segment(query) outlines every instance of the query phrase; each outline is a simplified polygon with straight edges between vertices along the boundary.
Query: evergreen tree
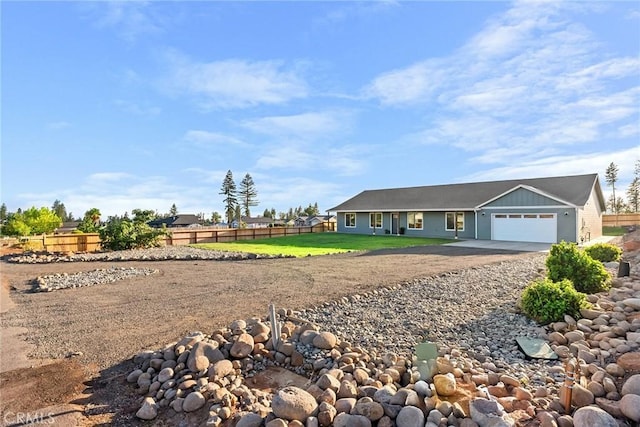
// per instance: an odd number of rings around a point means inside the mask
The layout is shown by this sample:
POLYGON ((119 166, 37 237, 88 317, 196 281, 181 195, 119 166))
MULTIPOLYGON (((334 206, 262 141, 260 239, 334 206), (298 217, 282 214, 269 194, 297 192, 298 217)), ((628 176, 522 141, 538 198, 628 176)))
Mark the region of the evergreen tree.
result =
POLYGON ((270 218, 275 219, 276 217, 276 209, 274 208, 272 208, 270 212, 270 218))
POLYGON ((7 208, 5 203, 2 203, 1 207, 0 205, 0 223, 3 222, 7 219, 8 215, 7 208))
POLYGON ((213 211, 211 216, 211 220, 213 224, 217 224, 220 223, 221 219, 221 215, 217 211, 213 211))
POLYGON ((178 210, 176 205, 174 202, 171 207, 169 212, 169 216, 177 216, 178 212, 178 210))
POLYGON ((612 161, 605 171, 605 179, 608 185, 612 186, 612 201, 611 205, 614 214, 618 214, 618 204, 616 201, 615 188, 615 184, 618 179, 618 167, 612 161))
POLYGON ((69 217, 67 213, 65 205, 61 201, 56 199, 53 204, 51 208, 51 209, 63 222, 66 221, 70 221, 74 219, 69 217))
POLYGON ((627 195, 629 202, 630 207, 632 211, 638 213, 640 210, 640 160, 636 160, 634 170, 634 178, 630 184, 627 191, 627 195))
POLYGON ((222 184, 221 190, 220 194, 225 196, 223 200, 225 208, 225 213, 228 225, 232 223, 235 213, 235 209, 237 205, 236 187, 231 170, 228 170, 222 184))
POLYGON ((254 181, 248 172, 244 177, 240 184, 239 192, 240 200, 240 204, 242 208, 242 212, 246 217, 250 217, 250 207, 258 205, 257 196, 257 191, 255 187, 254 181))
POLYGON ((263 217, 268 218, 272 218, 271 213, 271 211, 267 208, 266 208, 263 213, 263 217))

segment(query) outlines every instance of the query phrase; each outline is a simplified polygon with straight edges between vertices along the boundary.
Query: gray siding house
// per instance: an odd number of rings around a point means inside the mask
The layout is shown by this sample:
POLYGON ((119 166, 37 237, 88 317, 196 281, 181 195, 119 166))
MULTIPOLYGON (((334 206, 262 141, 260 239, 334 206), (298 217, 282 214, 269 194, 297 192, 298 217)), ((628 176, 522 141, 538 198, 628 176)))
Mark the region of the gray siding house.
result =
POLYGON ((577 242, 587 241, 602 235, 602 215, 605 210, 605 202, 597 174, 484 182, 372 190, 367 190, 328 210, 337 214, 337 231, 343 233, 404 235, 428 237, 555 243, 562 241, 577 242))

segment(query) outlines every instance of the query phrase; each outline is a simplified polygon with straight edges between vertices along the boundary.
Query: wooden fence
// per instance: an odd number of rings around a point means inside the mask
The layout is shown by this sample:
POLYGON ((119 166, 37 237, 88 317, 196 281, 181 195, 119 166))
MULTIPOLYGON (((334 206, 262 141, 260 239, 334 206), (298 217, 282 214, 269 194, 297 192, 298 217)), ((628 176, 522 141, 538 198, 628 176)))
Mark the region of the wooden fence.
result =
MULTIPOLYGON (((322 223, 314 226, 298 227, 280 227, 235 229, 203 228, 182 228, 168 229, 169 234, 164 240, 164 245, 184 245, 200 243, 231 242, 241 240, 248 240, 313 233, 322 233, 328 231, 335 231, 335 223, 322 223)), ((43 250, 47 252, 94 252, 101 249, 99 233, 79 233, 77 234, 62 234, 31 236, 20 239, 29 250, 43 250)))
POLYGON ((602 223, 603 227, 611 227, 622 226, 620 227, 629 226, 640 225, 640 213, 627 213, 618 215, 612 214, 607 214, 603 215, 602 223))
POLYGON ((239 228, 231 229, 207 228, 182 228, 170 229, 170 235, 165 238, 166 245, 185 245, 199 243, 232 242, 240 240, 251 240, 275 237, 314 233, 322 233, 326 231, 335 231, 334 224, 330 223, 323 223, 312 226, 298 227, 239 228))

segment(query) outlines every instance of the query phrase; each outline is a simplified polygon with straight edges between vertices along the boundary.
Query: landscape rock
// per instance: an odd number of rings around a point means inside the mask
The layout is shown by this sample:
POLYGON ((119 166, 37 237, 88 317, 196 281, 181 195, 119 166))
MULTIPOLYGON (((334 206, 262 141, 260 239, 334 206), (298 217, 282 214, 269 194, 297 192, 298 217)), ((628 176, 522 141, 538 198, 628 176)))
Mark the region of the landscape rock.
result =
POLYGON ((626 380, 622 387, 621 391, 621 395, 625 395, 630 394, 640 395, 640 374, 634 374, 626 380))
POLYGON ((272 402, 272 407, 274 415, 282 419, 304 421, 310 416, 314 414, 318 406, 314 397, 306 391, 294 386, 288 386, 278 391, 274 396, 272 402))
POLYGON ((157 417, 158 411, 157 405, 154 399, 150 397, 146 397, 143 402, 142 406, 136 413, 136 417, 145 420, 151 420, 157 417))
POLYGON ((628 394, 624 395, 620 401, 619 407, 621 412, 628 418, 636 422, 640 422, 640 396, 635 394, 628 394))
POLYGON ((313 345, 318 348, 323 349, 327 349, 329 350, 335 347, 337 340, 336 336, 330 332, 325 331, 316 335, 313 339, 313 345))
POLYGON ((573 416, 573 423, 574 427, 618 427, 618 423, 616 422, 615 418, 600 408, 593 406, 588 406, 577 409, 573 416))
POLYGON ((423 427, 425 423, 425 417, 423 412, 419 408, 411 406, 406 406, 401 409, 397 416, 395 420, 397 427, 423 427))
POLYGON ((196 411, 202 407, 206 403, 206 399, 200 392, 197 391, 190 393, 186 396, 182 406, 183 411, 188 412, 196 411))

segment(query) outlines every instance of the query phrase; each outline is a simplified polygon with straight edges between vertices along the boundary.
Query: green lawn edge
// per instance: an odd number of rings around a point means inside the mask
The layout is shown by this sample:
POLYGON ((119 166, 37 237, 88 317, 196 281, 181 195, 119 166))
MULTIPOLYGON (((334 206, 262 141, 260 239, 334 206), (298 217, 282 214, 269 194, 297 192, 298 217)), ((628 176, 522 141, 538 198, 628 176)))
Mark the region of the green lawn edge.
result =
POLYGON ((254 240, 246 240, 224 243, 202 243, 189 245, 195 248, 233 252, 253 253, 263 255, 278 255, 299 257, 314 256, 361 251, 371 251, 376 250, 431 245, 439 245, 455 241, 450 239, 412 237, 408 236, 376 235, 362 235, 330 232, 332 233, 314 233, 291 236, 277 237, 254 240))

